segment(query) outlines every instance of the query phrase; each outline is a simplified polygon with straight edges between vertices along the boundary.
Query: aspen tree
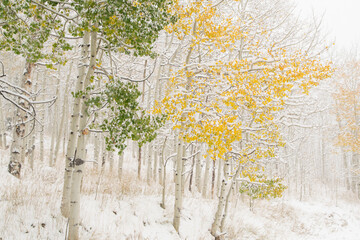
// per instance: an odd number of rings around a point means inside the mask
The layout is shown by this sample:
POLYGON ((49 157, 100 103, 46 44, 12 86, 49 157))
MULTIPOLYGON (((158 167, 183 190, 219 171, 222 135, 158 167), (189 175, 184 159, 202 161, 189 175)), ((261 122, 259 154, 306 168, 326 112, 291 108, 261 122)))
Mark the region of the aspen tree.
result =
POLYGON ((203 178, 202 189, 202 197, 205 198, 207 197, 207 193, 208 183, 210 167, 211 161, 212 161, 211 158, 210 154, 207 154, 205 160, 205 170, 203 178))
MULTIPOLYGON (((61 212, 63 216, 68 218, 70 215, 70 205, 71 183, 73 171, 73 163, 75 155, 78 135, 78 130, 80 115, 80 111, 81 107, 80 102, 81 98, 74 98, 73 103, 73 108, 71 117, 70 122, 70 132, 67 145, 66 156, 65 154, 66 159, 64 177, 64 182, 62 195, 61 208, 61 212)), ((89 44, 89 33, 85 33, 83 38, 83 42, 81 45, 81 63, 78 68, 78 74, 76 83, 75 92, 80 92, 85 87, 83 87, 88 54, 89 44)))
POLYGON ((337 137, 336 144, 341 147, 345 151, 350 152, 350 162, 348 165, 344 156, 344 165, 347 166, 349 174, 347 174, 349 179, 349 184, 351 191, 357 194, 358 198, 360 198, 360 184, 359 177, 360 161, 359 156, 360 150, 360 144, 358 138, 360 130, 359 125, 360 119, 360 115, 359 111, 360 107, 360 97, 359 93, 360 85, 358 78, 360 74, 360 61, 350 58, 346 62, 339 66, 339 70, 336 76, 338 92, 333 96, 336 101, 336 105, 335 105, 337 116, 337 120, 339 127, 339 132, 337 137))
MULTIPOLYGON (((40 132, 40 145, 39 154, 39 158, 41 162, 44 162, 44 133, 45 129, 42 125, 40 132)), ((43 71, 42 76, 42 84, 41 82, 42 89, 45 89, 46 79, 45 75, 45 71, 43 71)), ((41 121, 44 122, 45 120, 45 107, 44 104, 41 110, 41 121)))
POLYGON ((3 105, 1 99, 0 101, 0 147, 3 149, 7 148, 6 147, 6 141, 4 141, 5 137, 4 138, 5 130, 5 120, 3 112, 3 105))
MULTIPOLYGON (((80 213, 80 190, 84 167, 86 151, 85 149, 86 145, 86 138, 89 133, 87 128, 88 113, 87 109, 88 107, 85 103, 89 98, 89 93, 85 92, 85 93, 82 97, 83 101, 79 115, 80 115, 79 124, 78 128, 80 131, 77 142, 77 146, 75 150, 74 157, 70 163, 70 167, 73 168, 73 173, 71 187, 70 204, 69 227, 69 239, 79 239, 80 213)), ((84 34, 84 44, 88 44, 90 36, 90 54, 89 67, 87 71, 84 75, 79 77, 85 91, 90 84, 90 81, 95 69, 97 50, 97 34, 94 30, 90 33, 86 32, 84 34)))
MULTIPOLYGON (((275 156, 277 147, 283 146, 275 117, 283 105, 284 100, 294 86, 301 88, 305 93, 320 81, 330 76, 331 70, 329 64, 321 62, 319 58, 309 59, 305 51, 299 50, 287 49, 285 40, 278 41, 270 36, 276 31, 284 31, 277 29, 272 31, 265 21, 254 22, 248 15, 245 19, 217 13, 221 4, 214 5, 210 2, 195 1, 185 6, 179 6, 180 19, 176 24, 169 27, 169 31, 175 32, 180 39, 188 38, 187 53, 179 64, 180 66, 169 80, 167 92, 161 103, 155 107, 155 112, 165 113, 172 122, 177 124, 173 127, 180 129, 181 139, 187 143, 198 141, 206 144, 211 160, 220 159, 225 160, 225 155, 233 151, 234 144, 243 140, 243 135, 247 133, 252 137, 236 153, 240 156, 252 153, 247 162, 255 162, 251 167, 242 171, 239 175, 252 181, 257 181, 257 173, 261 170, 257 162, 275 156), (207 65, 203 58, 200 64, 187 61, 193 48, 201 44, 209 52, 204 54, 209 62, 207 65), (248 56, 238 58, 236 54, 238 44, 248 56), (241 28, 243 21, 249 25, 249 29, 241 28), (258 29, 263 29, 263 34, 257 35, 258 29), (227 52, 227 57, 222 59, 217 56, 226 56, 227 52)), ((218 236, 218 230, 221 222, 219 216, 223 214, 225 193, 221 193, 219 198, 218 213, 214 219, 212 234, 218 236)), ((175 207, 174 227, 178 232, 180 209, 175 207)), ((177 202, 179 195, 176 191, 175 196, 177 202)), ((181 168, 177 164, 177 170, 181 168)), ((176 188, 180 185, 176 182, 176 188)), ((204 178, 209 177, 207 173, 204 178)), ((178 146, 178 155, 180 150, 178 146)))
POLYGON ((195 180, 195 184, 197 188, 197 189, 200 193, 201 186, 202 188, 201 181, 201 174, 202 170, 201 157, 202 156, 201 151, 201 146, 202 145, 198 144, 199 147, 198 148, 200 151, 200 153, 196 155, 195 160, 196 158, 196 165, 195 180))
POLYGON ((226 202, 226 192, 228 183, 229 175, 229 165, 230 165, 228 161, 227 160, 224 164, 224 170, 223 168, 224 174, 224 176, 222 182, 218 205, 214 220, 211 229, 211 233, 215 238, 220 235, 219 229, 220 230, 221 217, 223 214, 226 202))
MULTIPOLYGON (((59 106, 59 102, 56 102, 53 111, 55 111, 51 114, 53 118, 51 126, 52 131, 51 132, 51 138, 50 151, 49 162, 49 166, 54 166, 56 160, 54 152, 56 151, 55 148, 56 141, 58 140, 57 136, 60 131, 60 128, 58 123, 59 122, 54 119, 58 119, 59 106)), ((58 99, 60 96, 59 97, 60 88, 61 68, 59 65, 58 70, 58 74, 56 78, 55 89, 55 95, 58 99)))
POLYGON ((123 166, 124 157, 124 153, 123 153, 119 155, 118 156, 118 177, 121 181, 122 178, 123 166))
MULTIPOLYGON (((29 156, 28 160, 29 162, 30 167, 32 170, 34 166, 35 144, 36 137, 35 128, 34 130, 31 134, 31 136, 29 140, 28 145, 27 153, 29 156)), ((33 92, 37 92, 37 88, 39 81, 39 71, 37 70, 36 78, 34 87, 33 92)), ((35 101, 36 99, 36 97, 35 97, 31 100, 35 101)))
MULTIPOLYGON (((22 139, 28 134, 25 132, 26 126, 25 124, 30 117, 25 110, 29 110, 29 105, 23 100, 19 101, 19 106, 23 109, 17 108, 16 111, 16 124, 13 131, 13 138, 10 150, 11 152, 10 158, 10 162, 8 167, 8 171, 13 175, 18 178, 20 178, 21 165, 22 163, 20 157, 21 152, 23 147, 22 143, 22 139)), ((31 80, 31 74, 34 67, 33 63, 26 62, 26 64, 23 76, 21 80, 21 87, 25 89, 28 93, 30 89, 32 81, 31 80)))
POLYGON ((60 26, 60 23, 52 17, 52 13, 49 13, 43 9, 37 9, 32 2, 17 0, 1 1, 0 6, 1 35, 6 36, 0 38, 0 50, 11 51, 17 55, 21 55, 25 60, 25 69, 21 81, 20 87, 23 88, 21 93, 23 97, 13 102, 20 110, 16 114, 16 125, 13 134, 13 140, 11 148, 11 156, 8 170, 15 176, 20 177, 20 172, 21 164, 20 155, 24 156, 23 146, 22 142, 27 140, 23 139, 34 129, 34 121, 30 121, 34 117, 29 109, 31 93, 31 75, 36 62, 40 60, 48 60, 51 67, 51 61, 62 62, 61 55, 67 48, 68 44, 59 44, 60 48, 53 48, 51 53, 44 52, 44 45, 50 38, 50 34, 51 30, 56 29, 60 26), (30 124, 33 127, 26 127, 30 124))

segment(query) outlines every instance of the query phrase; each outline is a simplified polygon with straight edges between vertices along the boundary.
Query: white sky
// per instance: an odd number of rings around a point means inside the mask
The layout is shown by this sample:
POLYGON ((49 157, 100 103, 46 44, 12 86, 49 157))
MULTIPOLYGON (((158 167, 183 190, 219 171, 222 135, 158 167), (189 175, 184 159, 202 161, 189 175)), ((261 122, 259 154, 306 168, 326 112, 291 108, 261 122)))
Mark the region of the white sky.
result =
POLYGON ((323 21, 323 25, 325 32, 329 33, 329 40, 335 40, 335 44, 338 50, 344 49, 349 50, 356 46, 360 46, 360 0, 294 0, 298 7, 305 16, 310 17, 312 16, 312 9, 317 17, 321 17, 324 13, 323 21))

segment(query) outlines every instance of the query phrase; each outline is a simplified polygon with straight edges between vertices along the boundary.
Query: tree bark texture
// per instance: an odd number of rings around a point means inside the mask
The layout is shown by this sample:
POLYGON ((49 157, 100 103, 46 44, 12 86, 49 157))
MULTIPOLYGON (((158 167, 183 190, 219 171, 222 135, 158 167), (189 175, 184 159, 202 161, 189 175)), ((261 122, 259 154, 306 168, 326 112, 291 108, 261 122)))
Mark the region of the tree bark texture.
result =
MULTIPOLYGON (((64 217, 69 217, 70 209, 71 180, 73 171, 72 163, 72 159, 74 158, 77 141, 77 136, 79 128, 80 106, 80 98, 74 98, 73 109, 70 121, 70 132, 67 147, 65 159, 65 166, 64 181, 62 198, 61 205, 61 212, 64 217)), ((88 52, 89 44, 89 34, 85 32, 83 39, 83 43, 81 47, 82 51, 81 58, 81 62, 79 65, 79 72, 75 90, 76 93, 84 89, 83 85, 85 76, 85 71, 87 63, 88 52)))
MULTIPOLYGON (((14 176, 20 178, 22 162, 20 157, 23 147, 22 145, 23 139, 26 135, 26 123, 29 117, 27 113, 19 108, 16 108, 15 113, 15 117, 16 121, 15 125, 13 129, 13 140, 11 146, 11 150, 10 161, 8 167, 8 172, 14 176)), ((26 90, 29 91, 31 88, 32 83, 31 78, 31 74, 34 67, 34 63, 26 62, 24 73, 21 79, 21 87, 26 90)), ((21 99, 18 104, 24 109, 29 110, 29 104, 21 99)))

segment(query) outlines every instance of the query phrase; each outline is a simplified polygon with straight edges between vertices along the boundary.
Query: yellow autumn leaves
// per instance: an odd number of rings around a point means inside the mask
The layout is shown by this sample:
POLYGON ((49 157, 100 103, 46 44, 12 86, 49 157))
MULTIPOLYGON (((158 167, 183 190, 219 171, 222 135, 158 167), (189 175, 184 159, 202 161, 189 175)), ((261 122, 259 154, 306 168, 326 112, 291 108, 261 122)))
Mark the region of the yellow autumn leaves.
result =
POLYGON ((178 22, 169 26, 166 30, 177 37, 183 53, 189 55, 185 58, 178 57, 178 67, 172 70, 164 98, 155 104, 154 112, 166 114, 169 121, 173 121, 173 128, 178 129, 182 138, 187 142, 197 142, 206 143, 213 158, 225 158, 226 153, 232 152, 234 144, 242 144, 241 151, 244 155, 254 148, 254 153, 246 159, 253 161, 274 156, 274 148, 283 145, 276 118, 291 90, 296 86, 306 92, 321 80, 329 77, 332 71, 330 65, 316 58, 310 58, 302 51, 279 46, 271 42, 271 32, 261 29, 261 26, 255 26, 256 31, 252 32, 249 26, 253 21, 247 22, 239 17, 224 14, 212 1, 193 1, 183 5, 177 3, 175 11, 179 14, 178 22))
POLYGON ((339 124, 339 132, 337 140, 337 144, 345 150, 355 153, 360 154, 360 139, 359 141, 360 131, 360 85, 358 80, 360 75, 360 61, 355 60, 351 60, 343 64, 339 69, 337 76, 336 75, 338 82, 337 86, 338 92, 334 94, 334 98, 336 103, 336 110, 337 120, 339 124))

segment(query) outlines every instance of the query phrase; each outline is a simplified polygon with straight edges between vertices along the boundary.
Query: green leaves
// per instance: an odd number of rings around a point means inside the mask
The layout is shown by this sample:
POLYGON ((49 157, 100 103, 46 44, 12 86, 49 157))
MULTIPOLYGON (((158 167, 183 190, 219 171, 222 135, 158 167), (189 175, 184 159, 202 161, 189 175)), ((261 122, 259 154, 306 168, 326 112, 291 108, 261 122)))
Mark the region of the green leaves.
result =
POLYGON ((241 182, 241 184, 239 188, 240 193, 245 193, 252 199, 264 198, 268 199, 271 198, 276 198, 281 197, 283 192, 287 187, 285 186, 281 183, 282 179, 280 178, 276 178, 268 179, 264 176, 262 175, 258 175, 256 181, 257 182, 246 182, 248 181, 241 182))
POLYGON ((170 14, 168 10, 171 6, 172 2, 168 0, 157 0, 153 1, 147 0, 132 1, 118 0, 109 0, 98 3, 91 0, 86 1, 82 0, 75 0, 69 3, 78 13, 81 19, 81 23, 72 23, 69 29, 70 33, 74 36, 81 36, 84 31, 98 31, 106 41, 107 48, 113 50, 121 48, 121 53, 131 54, 135 56, 142 56, 146 55, 155 57, 155 54, 151 51, 152 45, 157 38, 160 31, 171 22, 175 22, 177 18, 170 14), (96 22, 96 28, 94 25, 96 22))
POLYGON ((139 146, 151 141, 156 138, 156 130, 160 128, 164 122, 165 118, 163 115, 155 116, 148 115, 139 105, 137 100, 141 93, 137 88, 137 85, 129 82, 123 82, 116 79, 107 84, 105 90, 98 96, 92 98, 86 103, 92 106, 101 107, 99 106, 107 105, 109 118, 104 119, 100 126, 101 129, 108 132, 108 136, 105 138, 108 150, 112 150, 115 148, 119 149, 120 154, 126 147, 125 140, 127 139, 131 139, 138 142, 139 146))
POLYGON ((0 22, 2 23, 0 26, 0 50, 12 51, 18 55, 22 55, 29 62, 35 62, 44 59, 56 62, 59 62, 63 52, 71 49, 71 45, 67 44, 61 36, 57 40, 58 48, 52 50, 47 52, 44 49, 46 43, 50 38, 50 34, 55 32, 55 29, 59 29, 63 23, 51 12, 34 4, 29 0, 8 0, 0 2, 0 22))
POLYGON ((132 1, 118 0, 108 0, 99 2, 91 0, 64 0, 60 8, 58 3, 50 1, 16 0, 0 1, 0 17, 1 27, 0 50, 14 51, 15 53, 23 56, 31 62, 35 62, 41 59, 57 60, 52 55, 62 56, 64 51, 72 50, 72 46, 66 41, 65 36, 69 34, 76 37, 81 37, 85 31, 97 31, 105 41, 105 48, 111 51, 116 51, 120 48, 124 53, 136 56, 141 56, 148 55, 154 57, 156 56, 151 50, 153 44, 157 38, 160 31, 168 24, 177 20, 174 16, 169 13, 172 2, 168 0, 157 0, 153 1, 147 0, 132 1), (45 53, 44 48, 45 44, 50 38, 52 33, 55 41, 51 52, 45 53))

